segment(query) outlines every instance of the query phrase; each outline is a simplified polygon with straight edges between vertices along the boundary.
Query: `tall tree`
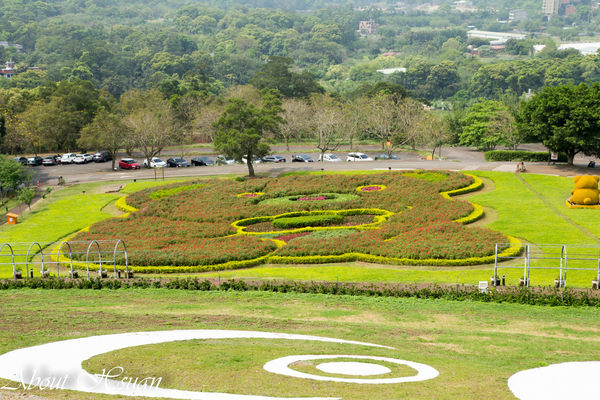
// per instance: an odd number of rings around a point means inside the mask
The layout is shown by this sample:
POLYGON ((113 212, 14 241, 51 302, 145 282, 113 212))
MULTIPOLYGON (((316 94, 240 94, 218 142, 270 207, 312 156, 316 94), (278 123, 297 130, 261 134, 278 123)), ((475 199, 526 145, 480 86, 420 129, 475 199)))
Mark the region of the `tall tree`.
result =
POLYGON ((337 150, 344 140, 343 123, 343 112, 339 103, 334 99, 326 95, 312 95, 311 101, 312 116, 310 120, 313 129, 317 135, 317 149, 321 150, 320 160, 323 161, 323 157, 326 152, 337 150))
POLYGON ((491 100, 484 100, 472 106, 461 120, 462 130, 459 135, 461 145, 476 147, 483 150, 493 150, 497 145, 509 144, 507 139, 513 130, 513 123, 512 116, 508 108, 502 102, 491 100))
POLYGON ((10 192, 16 191, 19 186, 30 179, 30 175, 23 166, 23 165, 16 161, 8 158, 4 155, 0 155, 0 206, 5 204, 6 195, 10 192))
POLYGON ((280 127, 279 136, 281 138, 285 141, 287 151, 289 151, 289 144, 290 140, 299 138, 303 132, 309 131, 309 126, 310 118, 312 114, 311 109, 305 101, 300 99, 291 98, 283 100, 282 107, 284 111, 283 115, 284 121, 280 127))
POLYGON ((568 163, 572 165, 576 154, 581 153, 600 155, 600 84, 595 83, 591 85, 582 84, 578 86, 570 85, 564 85, 556 87, 545 87, 542 91, 531 98, 522 102, 517 119, 517 125, 520 132, 529 139, 540 141, 551 150, 558 152, 566 152, 568 159, 568 163))
POLYGON ((323 93, 324 89, 320 86, 313 75, 309 72, 296 73, 290 70, 293 64, 292 59, 278 56, 271 56, 268 61, 254 77, 249 81, 255 86, 260 89, 277 89, 284 97, 307 97, 312 93, 323 93))
POLYGON ((104 108, 101 108, 90 125, 85 126, 78 141, 78 145, 82 148, 104 150, 108 151, 111 155, 112 159, 112 170, 115 170, 116 154, 118 150, 125 147, 127 142, 127 130, 122 121, 122 116, 110 112, 104 108))
POLYGON ((174 118, 170 103, 162 98, 159 92, 155 91, 145 93, 141 93, 140 97, 132 99, 130 104, 133 106, 130 112, 124 116, 122 122, 127 131, 128 143, 129 146, 140 149, 144 155, 145 159, 150 160, 159 154, 165 146, 178 142, 180 132, 174 118))
POLYGON ((253 156, 263 157, 270 152, 270 148, 265 139, 267 133, 276 133, 283 120, 281 116, 281 102, 275 91, 270 90, 263 93, 263 106, 259 108, 241 99, 231 98, 221 116, 215 124, 217 131, 214 141, 214 146, 216 150, 241 162, 245 157, 249 175, 254 178, 253 156))

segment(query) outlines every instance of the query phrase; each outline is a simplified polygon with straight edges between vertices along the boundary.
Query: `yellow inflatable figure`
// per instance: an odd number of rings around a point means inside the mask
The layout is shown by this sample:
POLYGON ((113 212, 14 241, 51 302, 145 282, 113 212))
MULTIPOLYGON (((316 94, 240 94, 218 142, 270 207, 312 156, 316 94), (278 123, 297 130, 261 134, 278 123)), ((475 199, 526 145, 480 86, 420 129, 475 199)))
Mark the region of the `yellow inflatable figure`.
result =
POLYGON ((599 193, 598 184, 600 177, 598 176, 585 175, 583 176, 574 176, 575 188, 571 193, 572 195, 568 201, 574 204, 587 205, 595 205, 599 203, 599 193))

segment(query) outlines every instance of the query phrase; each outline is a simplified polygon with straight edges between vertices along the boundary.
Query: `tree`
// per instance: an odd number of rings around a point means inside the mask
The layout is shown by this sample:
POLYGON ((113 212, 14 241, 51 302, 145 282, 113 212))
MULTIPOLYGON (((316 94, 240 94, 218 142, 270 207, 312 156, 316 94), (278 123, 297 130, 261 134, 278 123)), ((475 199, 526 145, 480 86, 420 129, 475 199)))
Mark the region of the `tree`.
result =
POLYGON ((419 144, 431 149, 431 158, 434 159, 436 150, 439 150, 439 155, 441 155, 441 149, 444 144, 448 143, 450 136, 450 130, 448 125, 448 121, 430 112, 424 112, 419 122, 418 127, 419 130, 422 134, 419 141, 419 144))
POLYGON ((315 95, 311 97, 311 103, 312 115, 310 123, 317 136, 317 149, 321 151, 320 160, 323 161, 323 155, 329 151, 334 151, 338 149, 344 139, 342 119, 343 121, 343 113, 340 105, 332 97, 325 95, 315 95))
POLYGON ((32 187, 27 187, 20 190, 18 196, 18 200, 22 203, 28 204, 27 205, 30 210, 31 208, 31 204, 36 194, 36 189, 32 187))
POLYGON ((291 98, 283 100, 282 107, 284 112, 283 116, 284 122, 280 128, 279 135, 285 142, 287 151, 289 151, 289 141, 294 138, 297 139, 304 132, 309 131, 310 118, 312 114, 311 109, 305 101, 300 99, 291 98))
POLYGON ((95 117, 91 124, 87 125, 82 131, 77 143, 82 148, 92 148, 106 150, 111 154, 112 160, 112 170, 115 170, 116 154, 119 149, 124 148, 127 141, 127 129, 122 122, 122 117, 117 114, 111 113, 104 108, 101 108, 95 117))
POLYGON ((277 133, 280 125, 284 120, 278 115, 282 112, 281 103, 275 91, 270 90, 263 93, 263 104, 260 108, 239 98, 232 98, 228 100, 228 104, 215 125, 217 131, 213 145, 216 150, 241 162, 245 157, 250 177, 254 177, 253 156, 263 157, 271 151, 268 144, 264 142, 266 133, 277 133))
POLYGON ((568 158, 568 163, 572 166, 575 155, 581 152, 591 155, 600 155, 600 84, 596 83, 591 85, 581 84, 579 86, 565 85, 554 87, 545 87, 542 91, 531 98, 522 102, 517 119, 517 125, 521 134, 529 139, 541 142, 552 151, 565 152, 568 158))
POLYGON ((459 134, 460 145, 473 146, 483 150, 492 150, 497 146, 501 144, 508 144, 507 137, 513 130, 513 119, 508 109, 502 102, 491 100, 485 100, 472 106, 464 116, 461 122, 462 130, 459 134))
POLYGON ((320 86, 313 75, 309 72, 297 73, 289 70, 294 62, 289 58, 277 56, 271 56, 268 61, 254 77, 250 81, 253 85, 259 89, 277 89, 284 97, 307 97, 312 93, 323 93, 324 89, 320 86))
POLYGON ((150 160, 159 154, 165 146, 177 142, 179 130, 178 131, 170 104, 162 98, 159 92, 155 91, 145 92, 147 93, 138 92, 139 97, 130 99, 130 104, 134 106, 129 113, 123 118, 122 123, 125 127, 127 132, 127 138, 126 147, 138 148, 143 152, 145 159, 150 160))
POLYGON ((8 192, 17 190, 18 187, 29 180, 30 176, 21 163, 14 160, 10 159, 3 155, 0 155, 0 205, 4 205, 5 203, 6 196, 8 192))

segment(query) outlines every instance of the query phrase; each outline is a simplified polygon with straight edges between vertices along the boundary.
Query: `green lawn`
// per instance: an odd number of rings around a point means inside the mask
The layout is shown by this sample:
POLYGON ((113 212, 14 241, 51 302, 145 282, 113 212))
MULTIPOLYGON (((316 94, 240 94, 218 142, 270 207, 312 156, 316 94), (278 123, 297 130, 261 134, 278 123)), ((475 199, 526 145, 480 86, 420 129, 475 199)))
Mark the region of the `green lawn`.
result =
MULTIPOLYGON (((181 181, 180 179, 162 181, 146 180, 126 183, 120 182, 101 182, 75 185, 56 189, 32 207, 31 211, 24 212, 19 218, 19 223, 15 225, 3 224, 0 228, 0 243, 9 243, 15 247, 15 252, 22 254, 27 252, 28 246, 20 243, 38 242, 43 245, 57 241, 98 221, 115 216, 115 212, 108 212, 106 206, 124 195, 150 187, 181 181), (119 193, 103 193, 111 186, 119 186, 123 186, 119 193)), ((0 278, 12 277, 12 266, 0 265, 0 278)), ((10 261, 8 249, 4 249, 0 257, 2 264, 10 261)), ((25 258, 20 256, 19 260, 25 258)))
MULTIPOLYGON (((512 173, 483 171, 469 172, 482 177, 488 189, 461 197, 484 206, 489 216, 479 223, 532 244, 553 243, 562 243, 570 245, 600 245, 600 210, 568 209, 563 202, 569 197, 574 182, 569 178, 529 174, 516 175, 512 173)), ((33 212, 23 214, 21 224, 10 227, 6 225, 0 227, 0 240, 7 242, 55 241, 94 222, 112 216, 104 206, 124 193, 131 193, 146 188, 182 179, 162 181, 146 180, 128 184, 117 194, 107 194, 97 193, 100 188, 111 183, 100 183, 77 185, 53 192, 33 212)), ((292 265, 267 265, 249 269, 207 273, 202 275, 227 278, 317 280, 352 282, 367 282, 460 283, 475 284, 481 280, 488 280, 492 273, 492 266, 442 268, 438 267, 418 267, 386 266, 358 263, 298 266, 292 265)), ((567 284, 572 287, 589 287, 595 272, 570 270, 567 284)), ((532 270, 530 277, 532 285, 550 286, 559 273, 554 270, 532 270)), ((499 274, 506 276, 507 284, 517 284, 524 272, 520 269, 505 269, 499 270, 499 274)), ((588 261, 570 262, 569 267, 596 268, 598 263, 588 261)), ((532 266, 558 265, 558 261, 533 261, 532 266)), ((8 267, 0 268, 0 277, 10 277, 12 272, 8 267)), ((518 267, 523 266, 523 260, 519 259, 503 264, 518 267)), ((533 245, 532 251, 544 252, 533 245)))
MULTIPOLYGON (((149 376, 162 377, 161 387, 246 394, 296 396, 337 396, 346 399, 514 399, 507 386, 507 379, 517 371, 561 362, 590 360, 590 355, 600 353, 599 326, 600 310, 595 308, 558 308, 505 304, 436 300, 381 298, 252 292, 204 292, 149 289, 145 290, 11 290, 0 292, 0 353, 23 347, 72 338, 123 332, 180 329, 230 329, 305 334, 369 342, 393 347, 393 349, 377 349, 360 346, 275 340, 197 340, 131 348, 97 356, 83 363, 91 373, 122 365, 127 376, 142 378, 149 376), (297 354, 348 354, 384 356, 424 363, 437 369, 441 375, 429 381, 386 385, 364 385, 311 381, 276 375, 261 369, 265 362, 283 356, 297 354)), ((77 400, 89 399, 91 395, 69 392, 32 390, 27 393, 45 398, 77 400)), ((292 365, 295 369, 323 375, 310 363, 292 365)), ((96 399, 115 399, 121 397, 93 395, 96 399)), ((401 376, 407 372, 404 367, 393 371, 401 376)))
MULTIPOLYGON (((488 188, 493 189, 460 197, 493 210, 494 217, 483 221, 490 228, 518 238, 526 242, 541 244, 558 244, 579 245, 600 245, 600 210, 570 209, 564 205, 573 187, 573 179, 561 177, 529 174, 517 175, 513 173, 486 171, 468 171, 483 178, 488 188)), ((202 274, 211 277, 220 276, 224 278, 316 280, 352 282, 457 283, 477 284, 480 280, 489 280, 493 270, 492 266, 443 268, 433 267, 380 266, 358 263, 344 263, 302 267, 274 265, 248 269, 202 274)), ((551 286, 558 275, 558 270, 538 269, 530 271, 530 283, 537 286, 551 286)), ((582 271, 570 270, 568 274, 568 287, 590 287, 591 281, 597 274, 593 271, 582 271)), ((516 286, 523 275, 523 269, 499 268, 499 275, 505 275, 507 284, 516 286)), ((575 261, 568 264, 572 268, 597 268, 597 261, 575 261)), ((558 266, 558 260, 533 261, 531 266, 558 266)), ((519 267, 524 265, 522 258, 503 263, 510 266, 519 267)), ((536 249, 539 254, 544 249, 536 249)))

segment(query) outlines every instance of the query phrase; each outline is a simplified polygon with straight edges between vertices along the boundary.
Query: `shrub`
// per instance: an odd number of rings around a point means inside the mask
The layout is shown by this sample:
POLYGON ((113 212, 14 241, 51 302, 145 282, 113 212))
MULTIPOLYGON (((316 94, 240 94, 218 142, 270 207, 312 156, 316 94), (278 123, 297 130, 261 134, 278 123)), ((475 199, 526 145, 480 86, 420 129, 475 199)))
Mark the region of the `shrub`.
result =
POLYGON ((313 226, 325 226, 340 223, 344 220, 344 215, 334 214, 322 214, 320 215, 311 215, 295 217, 281 218, 275 219, 272 223, 275 228, 284 229, 313 226))
MULTIPOLYGON (((512 161, 535 162, 545 162, 549 161, 549 153, 547 152, 516 151, 510 150, 494 150, 485 152, 485 161, 512 161)), ((564 153, 559 153, 558 162, 567 162, 567 155, 564 153)))

